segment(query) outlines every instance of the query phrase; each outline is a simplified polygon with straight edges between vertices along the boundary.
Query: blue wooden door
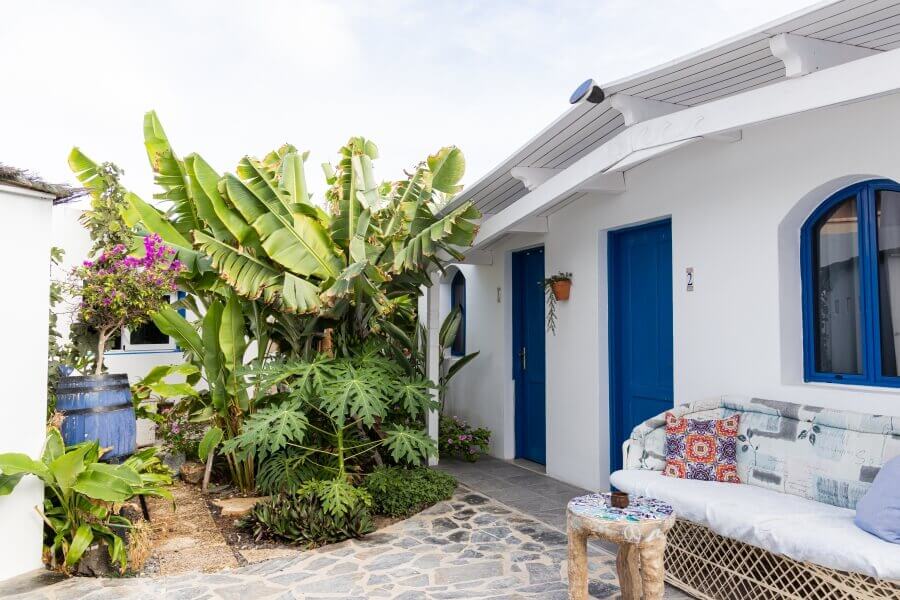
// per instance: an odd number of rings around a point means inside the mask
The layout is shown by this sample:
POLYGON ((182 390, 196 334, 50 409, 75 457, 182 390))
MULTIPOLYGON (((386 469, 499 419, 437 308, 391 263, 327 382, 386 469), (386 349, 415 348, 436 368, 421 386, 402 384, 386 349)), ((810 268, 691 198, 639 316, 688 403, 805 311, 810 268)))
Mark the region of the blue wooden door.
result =
POLYGON ((671 239, 671 222, 667 220, 609 233, 609 268, 610 402, 611 469, 616 470, 622 467, 622 444, 635 426, 673 406, 672 252, 671 239))
POLYGON ((514 253, 512 259, 513 295, 513 373, 515 384, 515 406, 516 458, 523 458, 542 464, 546 462, 545 366, 545 319, 543 281, 544 277, 544 248, 535 248, 514 253))

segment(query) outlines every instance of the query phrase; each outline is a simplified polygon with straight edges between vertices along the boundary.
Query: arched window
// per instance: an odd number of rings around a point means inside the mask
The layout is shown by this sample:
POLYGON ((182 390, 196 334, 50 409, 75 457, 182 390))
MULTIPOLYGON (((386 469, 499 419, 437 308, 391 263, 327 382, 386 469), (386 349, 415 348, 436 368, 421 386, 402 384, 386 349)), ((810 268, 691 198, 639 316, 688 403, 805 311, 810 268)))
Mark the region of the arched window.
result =
POLYGON ((804 373, 806 381, 817 381, 900 387, 900 185, 890 180, 874 180, 853 185, 833 195, 814 211, 801 230, 804 344, 804 373))
POLYGON ((461 315, 460 325, 456 336, 451 346, 451 354, 454 356, 465 356, 466 340, 466 284, 464 275, 458 271, 451 282, 451 310, 459 307, 461 315))

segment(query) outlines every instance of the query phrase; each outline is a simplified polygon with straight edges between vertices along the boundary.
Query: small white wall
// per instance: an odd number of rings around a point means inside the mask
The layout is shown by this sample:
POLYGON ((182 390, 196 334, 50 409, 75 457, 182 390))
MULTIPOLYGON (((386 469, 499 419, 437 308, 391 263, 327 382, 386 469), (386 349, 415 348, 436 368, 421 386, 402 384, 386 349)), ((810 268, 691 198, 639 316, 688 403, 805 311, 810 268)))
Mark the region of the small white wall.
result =
MULTIPOLYGON (((48 285, 51 211, 52 199, 47 195, 0 184, 0 204, 8 227, 0 238, 0 255, 5 256, 3 278, 9 292, 0 296, 0 310, 6 317, 4 324, 5 344, 0 345, 0 372, 3 382, 3 399, 0 403, 0 452, 21 452, 37 458, 42 449, 45 432, 49 289, 48 285)), ((26 476, 11 495, 0 498, 0 581, 41 567, 42 522, 35 509, 43 503, 43 486, 37 478, 26 476)))
MULTIPOLYGON (((591 489, 608 488, 609 432, 606 239, 609 230, 671 216, 673 235, 674 385, 676 403, 685 403, 732 393, 880 414, 900 415, 900 394, 897 390, 808 383, 802 381, 799 229, 811 210, 843 185, 871 177, 900 178, 900 96, 895 95, 806 114, 744 130, 742 142, 700 142, 640 165, 626 173, 627 191, 621 195, 590 195, 551 215, 545 240, 547 273, 573 271, 572 299, 560 304, 557 336, 547 336, 547 471, 551 476, 591 489), (694 292, 685 290, 685 268, 694 267, 694 292)), ((508 282, 509 265, 497 253, 492 267, 475 267, 467 276, 469 300, 469 351, 480 348, 485 356, 454 392, 459 412, 470 415, 477 424, 497 427, 511 409, 508 330, 509 312, 494 302, 495 288, 508 282)), ((504 432, 499 456, 510 457, 513 443, 504 432)))

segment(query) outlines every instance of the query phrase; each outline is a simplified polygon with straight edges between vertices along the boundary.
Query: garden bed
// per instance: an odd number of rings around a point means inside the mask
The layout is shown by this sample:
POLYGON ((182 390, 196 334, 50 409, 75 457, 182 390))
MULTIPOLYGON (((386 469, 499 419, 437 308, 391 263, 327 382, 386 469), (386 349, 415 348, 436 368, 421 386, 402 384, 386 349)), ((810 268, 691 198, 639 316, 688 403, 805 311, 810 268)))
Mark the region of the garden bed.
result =
MULTIPOLYGON (((176 510, 165 499, 153 498, 148 501, 153 529, 151 556, 141 571, 140 575, 171 575, 190 572, 215 572, 223 569, 239 567, 269 559, 287 557, 305 552, 309 548, 268 539, 255 540, 251 532, 237 526, 238 518, 222 515, 222 509, 213 501, 240 496, 232 488, 214 489, 204 496, 199 486, 178 480, 171 489, 175 498, 176 510)), ((374 530, 369 536, 408 518, 373 515, 374 530)))

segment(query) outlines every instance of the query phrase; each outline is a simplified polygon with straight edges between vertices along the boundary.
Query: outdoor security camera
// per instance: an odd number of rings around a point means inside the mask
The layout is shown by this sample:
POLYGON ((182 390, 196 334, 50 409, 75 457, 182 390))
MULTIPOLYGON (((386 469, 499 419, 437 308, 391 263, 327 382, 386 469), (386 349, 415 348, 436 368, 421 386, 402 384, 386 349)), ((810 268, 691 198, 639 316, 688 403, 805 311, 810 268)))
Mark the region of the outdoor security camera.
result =
POLYGON ((593 79, 588 79, 578 86, 576 90, 572 94, 570 98, 570 104, 576 104, 585 101, 595 104, 601 103, 605 97, 604 91, 595 83, 593 79))

